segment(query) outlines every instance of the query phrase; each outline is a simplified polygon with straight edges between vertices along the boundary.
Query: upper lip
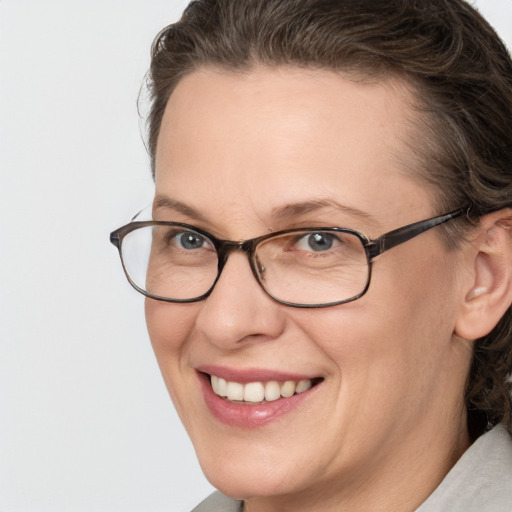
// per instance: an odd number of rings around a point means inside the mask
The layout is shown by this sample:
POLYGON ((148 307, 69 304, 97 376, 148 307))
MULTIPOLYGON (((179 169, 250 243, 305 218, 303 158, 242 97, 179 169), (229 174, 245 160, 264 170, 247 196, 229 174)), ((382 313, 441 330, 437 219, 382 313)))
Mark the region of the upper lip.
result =
POLYGON ((217 376, 228 381, 241 383, 277 381, 282 382, 290 380, 297 381, 309 379, 317 379, 321 376, 297 373, 285 372, 277 370, 256 368, 236 368, 213 365, 201 365, 196 368, 199 372, 217 376))

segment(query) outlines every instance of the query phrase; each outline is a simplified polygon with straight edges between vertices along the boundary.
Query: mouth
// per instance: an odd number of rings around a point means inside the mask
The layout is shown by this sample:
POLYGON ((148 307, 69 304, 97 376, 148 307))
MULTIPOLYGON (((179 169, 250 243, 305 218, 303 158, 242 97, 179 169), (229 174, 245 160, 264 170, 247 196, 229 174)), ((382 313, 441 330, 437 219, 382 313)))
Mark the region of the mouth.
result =
POLYGON ((263 371, 237 371, 214 367, 198 369, 198 374, 205 402, 212 416, 221 422, 230 426, 246 429, 258 428, 287 414, 302 407, 315 396, 324 381, 324 377, 311 377, 263 371))
POLYGON ((218 396, 230 402, 239 404, 248 405, 262 404, 294 396, 305 392, 317 385, 324 379, 320 378, 278 381, 277 380, 259 381, 244 383, 234 381, 230 381, 212 374, 208 376, 213 392, 218 396))

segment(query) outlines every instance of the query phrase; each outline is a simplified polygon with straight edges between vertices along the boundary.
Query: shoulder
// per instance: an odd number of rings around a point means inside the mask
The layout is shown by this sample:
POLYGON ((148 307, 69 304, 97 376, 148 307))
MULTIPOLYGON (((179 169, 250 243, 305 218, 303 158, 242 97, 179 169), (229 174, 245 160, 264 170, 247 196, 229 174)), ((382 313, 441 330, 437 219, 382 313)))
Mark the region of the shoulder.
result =
POLYGON ((442 511, 459 512, 504 512, 512 510, 512 438, 504 426, 499 425, 476 440, 471 447, 467 450, 430 497, 418 508, 416 512, 438 512, 442 511))
POLYGON ((198 506, 194 508, 192 512, 242 512, 242 502, 231 499, 224 495, 219 492, 215 492, 209 496, 202 502, 198 506))

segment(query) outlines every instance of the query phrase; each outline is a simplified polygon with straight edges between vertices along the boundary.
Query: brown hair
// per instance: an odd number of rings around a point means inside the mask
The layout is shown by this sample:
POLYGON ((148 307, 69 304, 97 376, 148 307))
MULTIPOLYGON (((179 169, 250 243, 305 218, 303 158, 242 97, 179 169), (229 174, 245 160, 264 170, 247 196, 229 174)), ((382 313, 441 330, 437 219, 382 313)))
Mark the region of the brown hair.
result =
MULTIPOLYGON (((492 28, 475 9, 463 0, 199 0, 191 2, 180 21, 165 28, 154 41, 148 84, 152 106, 148 120, 148 146, 153 170, 158 135, 167 100, 181 78, 201 67, 212 66, 235 71, 245 71, 257 64, 271 66, 287 65, 320 68, 347 73, 358 79, 380 79, 390 76, 402 76, 416 92, 417 109, 424 115, 416 116, 423 136, 422 143, 410 146, 420 165, 420 176, 435 188, 439 213, 466 206, 470 211, 457 230, 447 233, 453 247, 460 235, 486 213, 512 206, 512 63, 507 50, 492 28)), ((512 433, 512 411, 510 374, 512 367, 512 313, 511 307, 490 334, 476 341, 466 392, 469 430, 475 437, 492 425, 504 422, 512 433)))

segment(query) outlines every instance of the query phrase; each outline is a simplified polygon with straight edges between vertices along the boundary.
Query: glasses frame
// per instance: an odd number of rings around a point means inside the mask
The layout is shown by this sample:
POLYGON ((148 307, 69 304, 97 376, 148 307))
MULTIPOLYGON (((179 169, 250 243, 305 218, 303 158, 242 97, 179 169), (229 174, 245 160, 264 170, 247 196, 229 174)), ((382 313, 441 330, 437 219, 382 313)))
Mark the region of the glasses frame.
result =
POLYGON ((371 280, 373 259, 384 252, 405 242, 435 227, 450 221, 462 215, 466 210, 462 208, 451 212, 406 225, 388 232, 375 239, 371 239, 364 234, 356 230, 346 228, 330 227, 295 228, 282 230, 251 239, 240 241, 235 241, 219 239, 208 232, 190 224, 161 221, 133 221, 113 231, 110 235, 110 241, 118 250, 125 275, 132 287, 145 296, 156 300, 173 303, 191 303, 205 300, 212 292, 218 280, 231 252, 240 251, 247 255, 252 272, 258 283, 268 296, 278 303, 297 308, 320 308, 333 306, 355 301, 361 297, 367 292, 371 280), (368 267, 368 277, 363 290, 355 296, 339 301, 317 304, 307 304, 295 303, 281 300, 274 296, 266 289, 259 276, 255 254, 256 248, 262 242, 286 234, 306 231, 318 232, 349 233, 359 238, 365 250, 368 267), (218 266, 217 275, 211 287, 201 296, 190 299, 172 299, 152 294, 141 288, 133 282, 125 266, 122 254, 122 241, 131 232, 140 228, 159 225, 180 227, 197 232, 209 240, 215 248, 218 256, 218 266))

